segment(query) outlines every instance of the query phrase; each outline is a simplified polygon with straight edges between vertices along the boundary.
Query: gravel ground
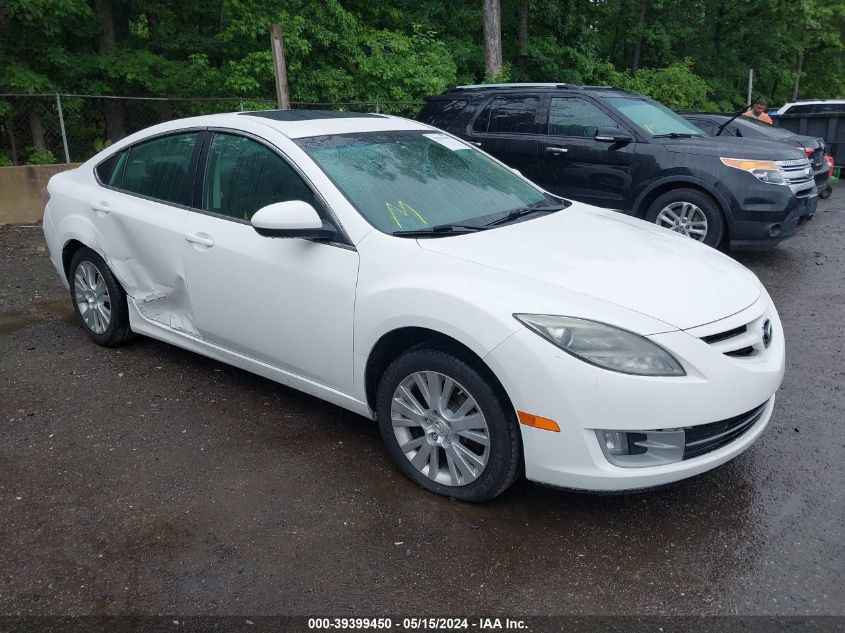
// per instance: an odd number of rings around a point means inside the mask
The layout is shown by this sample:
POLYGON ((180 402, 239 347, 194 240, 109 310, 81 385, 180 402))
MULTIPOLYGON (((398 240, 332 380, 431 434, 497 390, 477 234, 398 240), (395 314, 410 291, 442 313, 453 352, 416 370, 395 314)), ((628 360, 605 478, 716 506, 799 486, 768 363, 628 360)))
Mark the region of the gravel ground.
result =
POLYGON ((50 265, 39 228, 0 228, 0 614, 178 614, 445 615, 477 613, 556 614, 845 614, 845 466, 845 368, 842 339, 845 316, 845 187, 839 187, 800 234, 772 251, 736 255, 762 279, 779 308, 788 338, 787 374, 770 427, 749 451, 717 470, 662 489, 628 496, 588 496, 521 482, 491 504, 468 505, 429 495, 399 475, 384 453, 374 424, 343 410, 221 363, 145 338, 116 350, 95 347, 76 324, 69 300, 50 265))

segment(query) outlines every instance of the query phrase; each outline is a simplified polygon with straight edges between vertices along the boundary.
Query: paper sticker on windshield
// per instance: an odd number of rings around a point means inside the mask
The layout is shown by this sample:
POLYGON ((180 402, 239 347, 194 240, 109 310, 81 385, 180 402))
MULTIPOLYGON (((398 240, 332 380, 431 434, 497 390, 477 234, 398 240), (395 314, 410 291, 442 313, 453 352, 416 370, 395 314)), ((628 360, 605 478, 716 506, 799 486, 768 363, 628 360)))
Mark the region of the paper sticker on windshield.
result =
POLYGON ((439 133, 433 134, 424 134, 424 136, 452 150, 464 150, 471 149, 466 144, 445 134, 439 133))

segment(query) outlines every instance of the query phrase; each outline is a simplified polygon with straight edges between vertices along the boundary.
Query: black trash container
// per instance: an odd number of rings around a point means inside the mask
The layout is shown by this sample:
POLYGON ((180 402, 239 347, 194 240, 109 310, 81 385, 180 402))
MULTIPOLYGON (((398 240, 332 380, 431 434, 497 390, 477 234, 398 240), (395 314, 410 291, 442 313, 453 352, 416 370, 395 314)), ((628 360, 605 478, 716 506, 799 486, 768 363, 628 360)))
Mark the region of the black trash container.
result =
POLYGON ((834 157, 836 165, 845 165, 845 104, 829 104, 821 102, 808 104, 798 104, 791 107, 785 114, 772 117, 775 125, 798 134, 823 138, 827 147, 826 154, 834 157))

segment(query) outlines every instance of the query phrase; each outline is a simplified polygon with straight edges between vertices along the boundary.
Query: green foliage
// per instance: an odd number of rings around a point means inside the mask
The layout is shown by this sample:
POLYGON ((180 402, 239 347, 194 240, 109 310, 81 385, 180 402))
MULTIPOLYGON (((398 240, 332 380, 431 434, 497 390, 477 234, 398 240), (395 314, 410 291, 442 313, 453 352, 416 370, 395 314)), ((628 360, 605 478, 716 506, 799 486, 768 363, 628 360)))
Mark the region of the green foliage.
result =
POLYGON ((4 167, 13 166, 13 162, 12 161, 6 154, 2 153, 0 153, 0 167, 4 167))
POLYGON ((673 109, 684 110, 717 111, 719 107, 708 98, 709 88, 707 82, 692 71, 692 60, 686 59, 662 69, 642 69, 635 76, 628 73, 619 75, 617 80, 612 83, 633 91, 645 94, 673 109))
POLYGON ((48 149, 31 147, 26 147, 27 164, 34 165, 42 165, 55 164, 56 160, 52 152, 48 149))
MULTIPOLYGON (((452 85, 486 81, 542 81, 614 85, 645 93, 673 108, 730 111, 744 105, 749 67, 755 69, 754 95, 764 95, 773 106, 791 99, 797 78, 799 98, 845 96, 845 0, 501 0, 503 69, 497 78, 485 78, 481 1, 475 0, 179 0, 0 0, 0 93, 73 93, 130 96, 231 97, 231 102, 93 102, 63 96, 62 103, 74 158, 136 129, 171 117, 238 109, 242 98, 246 109, 266 108, 276 99, 269 31, 273 22, 282 24, 291 98, 294 103, 361 109, 379 109, 413 116, 421 100, 452 85), (519 41, 520 16, 528 9, 528 40, 519 41)), ((16 147, 41 144, 39 128, 53 144, 58 136, 52 97, 0 101, 0 121, 17 134, 16 147)), ((0 150, 12 156, 9 135, 0 135, 0 150)), ((35 152, 35 160, 47 159, 43 152, 35 152)))
POLYGON ((94 140, 93 149, 95 154, 100 152, 109 147, 113 142, 109 139, 104 139, 98 138, 94 140))

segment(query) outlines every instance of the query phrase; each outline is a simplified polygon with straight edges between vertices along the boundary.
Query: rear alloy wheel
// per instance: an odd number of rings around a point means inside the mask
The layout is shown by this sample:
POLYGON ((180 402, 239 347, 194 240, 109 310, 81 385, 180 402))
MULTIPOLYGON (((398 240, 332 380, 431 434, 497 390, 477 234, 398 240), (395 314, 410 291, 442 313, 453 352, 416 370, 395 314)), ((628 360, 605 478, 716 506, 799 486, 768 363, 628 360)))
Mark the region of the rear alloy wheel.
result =
POLYGON ((390 453, 404 474, 421 486, 435 493, 467 501, 481 501, 493 498, 505 490, 516 478, 520 464, 520 441, 515 417, 509 406, 504 406, 489 382, 468 363, 446 351, 431 349, 417 349, 402 355, 390 365, 382 378, 377 395, 377 409, 380 431, 390 453))
POLYGON ((94 251, 88 248, 82 248, 74 254, 69 270, 69 278, 71 294, 75 311, 88 336, 95 342, 104 346, 112 346, 120 344, 130 338, 132 334, 128 320, 128 312, 125 292, 115 278, 102 258, 94 251))
POLYGON ((708 194, 692 189, 678 189, 667 192, 656 199, 648 209, 645 219, 658 225, 669 229, 713 247, 718 246, 722 239, 724 231, 723 217, 716 203, 708 194))

